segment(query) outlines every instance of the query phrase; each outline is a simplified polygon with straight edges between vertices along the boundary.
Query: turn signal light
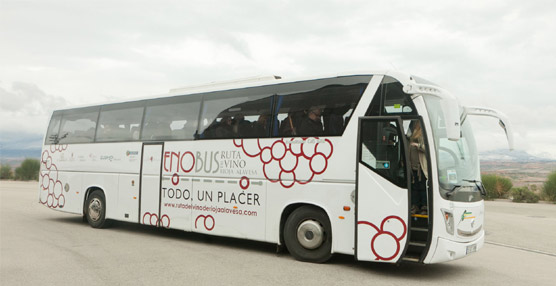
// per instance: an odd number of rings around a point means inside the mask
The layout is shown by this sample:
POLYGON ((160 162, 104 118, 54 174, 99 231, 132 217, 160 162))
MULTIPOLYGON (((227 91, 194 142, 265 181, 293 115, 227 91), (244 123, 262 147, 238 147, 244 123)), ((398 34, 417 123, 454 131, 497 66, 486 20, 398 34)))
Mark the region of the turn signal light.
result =
POLYGON ((441 209, 443 216, 445 220, 446 229, 447 233, 451 234, 452 236, 454 233, 454 222, 453 215, 451 211, 445 209, 441 209))
POLYGON ((352 209, 348 206, 344 206, 343 209, 345 211, 349 211, 352 209))

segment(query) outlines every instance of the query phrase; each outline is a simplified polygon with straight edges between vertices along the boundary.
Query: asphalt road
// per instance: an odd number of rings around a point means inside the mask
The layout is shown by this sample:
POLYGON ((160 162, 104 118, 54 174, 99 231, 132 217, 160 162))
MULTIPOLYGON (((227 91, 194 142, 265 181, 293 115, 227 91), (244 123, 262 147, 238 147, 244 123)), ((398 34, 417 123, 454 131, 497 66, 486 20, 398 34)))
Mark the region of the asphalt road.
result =
POLYGON ((37 203, 37 183, 7 182, 0 183, 0 285, 225 285, 449 285, 556 285, 556 205, 542 204, 519 204, 508 202, 486 202, 487 243, 479 252, 464 259, 442 264, 428 265, 404 264, 400 266, 387 264, 355 262, 351 256, 338 255, 325 264, 314 264, 295 261, 287 252, 276 255, 274 245, 249 241, 207 236, 179 231, 161 229, 126 223, 115 223, 112 228, 99 230, 89 227, 79 216, 53 211, 37 203))

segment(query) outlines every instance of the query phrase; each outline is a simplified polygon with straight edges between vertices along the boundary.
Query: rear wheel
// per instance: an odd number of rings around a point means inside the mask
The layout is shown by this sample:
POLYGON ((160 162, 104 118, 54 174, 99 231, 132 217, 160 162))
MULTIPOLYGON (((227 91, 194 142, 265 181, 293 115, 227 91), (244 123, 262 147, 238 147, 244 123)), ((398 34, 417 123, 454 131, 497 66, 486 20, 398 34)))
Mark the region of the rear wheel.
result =
POLYGON ((91 193, 87 199, 86 206, 86 218, 89 224, 94 228, 103 228, 108 226, 108 223, 105 217, 106 209, 105 197, 103 192, 97 190, 91 193))
POLYGON ((313 206, 302 206, 291 213, 286 222, 284 228, 284 240, 287 248, 291 255, 297 260, 304 261, 321 263, 327 261, 331 256, 332 236, 330 222, 328 217, 325 212, 320 209, 313 206))

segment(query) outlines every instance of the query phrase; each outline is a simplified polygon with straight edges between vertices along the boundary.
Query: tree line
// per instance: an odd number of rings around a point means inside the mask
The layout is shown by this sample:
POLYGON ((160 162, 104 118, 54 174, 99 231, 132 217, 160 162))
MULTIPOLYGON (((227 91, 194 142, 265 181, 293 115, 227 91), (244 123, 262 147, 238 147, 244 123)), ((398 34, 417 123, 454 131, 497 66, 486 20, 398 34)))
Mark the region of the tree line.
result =
POLYGON ((28 158, 22 162, 20 166, 12 170, 11 166, 7 164, 2 164, 0 168, 0 179, 5 180, 18 180, 22 181, 37 180, 39 179, 40 161, 36 159, 28 158))
POLYGON ((485 199, 489 200, 498 199, 512 199, 512 201, 516 202, 537 203, 540 199, 548 201, 556 202, 556 171, 552 171, 548 176, 547 179, 539 191, 537 185, 526 186, 522 187, 513 187, 512 181, 508 178, 494 174, 485 174, 481 176, 483 184, 486 190, 486 194, 485 199))
MULTIPOLYGON (((515 202, 520 202, 535 203, 542 199, 548 201, 556 202, 556 171, 552 171, 549 175, 546 181, 539 191, 535 184, 528 187, 513 187, 512 181, 508 178, 493 174, 486 174, 482 175, 482 181, 486 191, 485 199, 490 200, 502 198, 505 199, 510 198, 515 202)), ((13 170, 8 164, 3 164, 0 169, 0 179, 5 180, 17 180, 26 181, 39 179, 40 163, 37 159, 28 158, 23 161, 21 165, 13 170)))

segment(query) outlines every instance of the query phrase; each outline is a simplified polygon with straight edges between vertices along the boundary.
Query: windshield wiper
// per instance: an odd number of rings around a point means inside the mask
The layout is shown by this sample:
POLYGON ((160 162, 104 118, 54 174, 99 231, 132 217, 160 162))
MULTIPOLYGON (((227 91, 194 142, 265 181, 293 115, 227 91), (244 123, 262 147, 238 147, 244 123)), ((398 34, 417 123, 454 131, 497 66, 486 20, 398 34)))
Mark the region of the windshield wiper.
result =
POLYGON ((449 197, 457 190, 463 187, 460 185, 454 185, 454 186, 451 190, 446 192, 446 196, 449 197))
POLYGON ((470 182, 475 184, 482 196, 486 196, 486 188, 485 190, 484 186, 481 181, 475 180, 471 180, 463 179, 462 181, 470 182))

